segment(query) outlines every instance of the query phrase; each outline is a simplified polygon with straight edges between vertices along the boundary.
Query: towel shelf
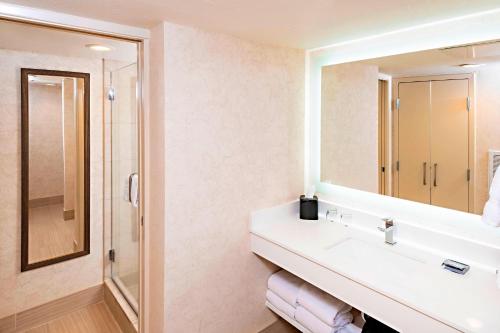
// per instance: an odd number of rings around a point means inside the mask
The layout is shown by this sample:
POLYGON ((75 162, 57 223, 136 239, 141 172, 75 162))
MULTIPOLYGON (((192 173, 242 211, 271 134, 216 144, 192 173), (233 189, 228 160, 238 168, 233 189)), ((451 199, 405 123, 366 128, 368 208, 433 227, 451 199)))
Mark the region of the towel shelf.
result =
POLYGON ((272 311, 292 325, 300 331, 304 333, 313 333, 310 331, 299 323, 293 318, 292 318, 281 311, 273 305, 270 302, 266 301, 265 305, 272 311))

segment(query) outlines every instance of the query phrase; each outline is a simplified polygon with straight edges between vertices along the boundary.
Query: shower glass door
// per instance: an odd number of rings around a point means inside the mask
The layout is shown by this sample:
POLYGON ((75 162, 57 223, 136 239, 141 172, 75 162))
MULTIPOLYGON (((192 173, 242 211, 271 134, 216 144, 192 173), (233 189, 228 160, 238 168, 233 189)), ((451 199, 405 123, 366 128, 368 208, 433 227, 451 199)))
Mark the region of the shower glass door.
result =
POLYGON ((110 86, 108 93, 108 100, 110 104, 111 116, 111 238, 112 253, 111 274, 113 280, 134 310, 138 313, 139 291, 139 194, 139 181, 138 126, 137 87, 137 63, 130 64, 105 64, 111 69, 108 73, 110 86))

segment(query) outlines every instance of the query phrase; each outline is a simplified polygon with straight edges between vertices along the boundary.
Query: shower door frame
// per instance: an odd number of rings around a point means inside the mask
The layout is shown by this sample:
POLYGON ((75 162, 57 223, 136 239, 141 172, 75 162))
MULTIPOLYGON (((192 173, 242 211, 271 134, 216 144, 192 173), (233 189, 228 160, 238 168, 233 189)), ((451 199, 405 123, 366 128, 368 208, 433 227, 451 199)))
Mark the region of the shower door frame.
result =
POLYGON ((136 43, 137 47, 137 64, 138 68, 137 85, 137 113, 138 122, 137 126, 138 146, 139 200, 139 254, 139 311, 138 315, 139 323, 139 332, 144 332, 146 325, 145 308, 147 304, 145 282, 146 263, 144 219, 145 209, 145 176, 145 152, 144 141, 145 115, 147 106, 146 99, 148 86, 145 77, 145 69, 149 67, 149 61, 145 56, 149 50, 149 30, 110 22, 82 17, 30 7, 0 2, 0 20, 22 23, 55 29, 81 33, 136 43))

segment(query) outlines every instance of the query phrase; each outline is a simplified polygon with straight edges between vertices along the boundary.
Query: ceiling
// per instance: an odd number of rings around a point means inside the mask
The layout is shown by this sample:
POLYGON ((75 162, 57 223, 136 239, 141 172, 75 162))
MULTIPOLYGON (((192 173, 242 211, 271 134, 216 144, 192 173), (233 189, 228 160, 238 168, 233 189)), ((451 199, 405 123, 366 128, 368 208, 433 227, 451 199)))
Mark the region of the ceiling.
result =
POLYGON ((134 43, 79 33, 70 32, 63 30, 51 29, 37 26, 0 20, 0 49, 6 49, 10 50, 48 54, 70 57, 79 57, 97 59, 115 60, 129 62, 135 62, 137 57, 137 45, 134 43), (89 44, 95 44, 107 46, 112 50, 105 52, 97 52, 85 47, 89 44))
POLYGON ((6 0, 11 3, 52 10, 124 24, 149 28, 164 20, 197 27, 207 30, 221 32, 247 39, 265 43, 307 49, 408 27, 416 25, 492 9, 500 7, 500 0, 328 0, 140 0, 91 0, 79 1, 57 0, 6 0))
POLYGON ((390 75, 395 78, 402 77, 469 73, 479 70, 487 69, 491 66, 500 66, 500 42, 492 42, 490 43, 482 43, 466 46, 459 46, 451 48, 429 50, 384 57, 360 61, 359 63, 371 64, 378 66, 379 72, 390 75), (480 64, 480 67, 469 68, 458 66, 464 64, 480 64))

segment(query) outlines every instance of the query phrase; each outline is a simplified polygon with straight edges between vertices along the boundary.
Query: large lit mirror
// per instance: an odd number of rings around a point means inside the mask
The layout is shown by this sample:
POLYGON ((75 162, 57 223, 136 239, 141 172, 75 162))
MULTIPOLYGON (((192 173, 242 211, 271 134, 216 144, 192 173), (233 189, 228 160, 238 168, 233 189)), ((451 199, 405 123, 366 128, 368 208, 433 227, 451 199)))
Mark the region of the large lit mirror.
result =
POLYGON ((489 182, 500 161, 500 42, 486 42, 474 44, 430 50, 321 67, 321 143, 320 180, 324 182, 471 213, 481 214, 488 195, 489 182))
POLYGON ((24 271, 85 255, 90 253, 89 228, 89 100, 90 74, 23 68, 21 72, 22 104, 22 237, 21 270, 24 271))

